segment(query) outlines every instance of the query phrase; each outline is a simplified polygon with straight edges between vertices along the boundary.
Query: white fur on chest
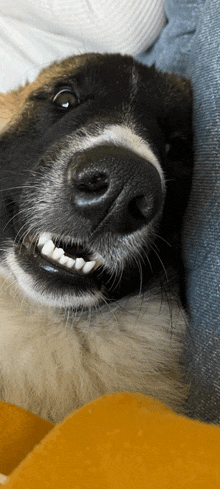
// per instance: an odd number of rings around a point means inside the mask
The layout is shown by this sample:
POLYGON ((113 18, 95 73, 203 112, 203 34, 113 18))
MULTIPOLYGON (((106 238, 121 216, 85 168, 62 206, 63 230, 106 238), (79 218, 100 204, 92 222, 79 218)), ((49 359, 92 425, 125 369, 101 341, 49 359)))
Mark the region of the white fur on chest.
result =
POLYGON ((109 392, 125 391, 140 392, 157 398, 175 408, 182 400, 184 393, 179 376, 178 360, 182 349, 182 342, 185 326, 185 317, 174 302, 169 304, 143 295, 124 299, 117 304, 98 309, 86 317, 83 314, 70 319, 56 316, 53 310, 28 304, 11 284, 2 276, 0 284, 1 289, 0 308, 0 376, 1 399, 19 405, 46 418, 58 422, 71 411, 97 397, 109 392), (172 326, 171 328, 170 306, 172 310, 172 326))

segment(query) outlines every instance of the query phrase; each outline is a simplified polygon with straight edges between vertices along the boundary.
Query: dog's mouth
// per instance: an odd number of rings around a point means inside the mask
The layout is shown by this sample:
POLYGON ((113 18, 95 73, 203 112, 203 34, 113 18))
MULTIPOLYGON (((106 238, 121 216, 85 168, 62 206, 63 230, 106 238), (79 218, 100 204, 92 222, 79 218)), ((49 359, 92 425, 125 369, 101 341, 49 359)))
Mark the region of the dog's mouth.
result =
POLYGON ((48 270, 48 265, 49 263, 51 272, 58 270, 61 272, 68 272, 71 274, 80 273, 84 275, 87 275, 95 271, 103 262, 101 255, 95 254, 89 251, 85 246, 74 243, 69 237, 54 239, 51 234, 47 232, 42 232, 36 240, 29 236, 22 240, 22 246, 30 253, 32 253, 35 258, 41 259, 42 268, 44 265, 48 270))
POLYGON ((60 233, 46 229, 37 230, 36 222, 31 231, 26 223, 18 221, 17 216, 19 211, 13 202, 10 202, 11 230, 11 239, 5 250, 5 264, 15 278, 19 288, 24 292, 26 296, 43 305, 54 306, 60 308, 83 309, 87 310, 112 300, 118 300, 122 295, 129 294, 133 288, 134 279, 131 284, 128 278, 131 268, 133 279, 134 269, 131 263, 132 257, 133 241, 132 237, 126 239, 115 236, 110 232, 102 236, 94 236, 92 241, 77 237, 65 232, 60 233))
POLYGON ((36 235, 31 233, 22 238, 14 240, 13 253, 14 258, 7 260, 11 270, 16 277, 21 287, 25 292, 35 300, 40 301, 44 304, 61 307, 85 308, 93 306, 102 301, 106 292, 106 288, 104 285, 109 278, 107 269, 104 258, 97 252, 92 251, 88 246, 74 242, 72 237, 66 236, 54 236, 49 232, 45 231, 36 235))
POLYGON ((80 242, 68 235, 58 235, 45 231, 36 233, 31 233, 15 238, 13 246, 7 254, 6 262, 22 290, 36 302, 55 307, 87 310, 110 301, 117 300, 121 297, 131 293, 135 286, 139 287, 139 269, 136 270, 127 258, 118 258, 119 241, 111 247, 110 242, 110 235, 105 241, 105 246, 102 242, 103 252, 96 250, 98 243, 88 244, 84 240, 80 242), (132 281, 130 275, 132 269, 132 281))
POLYGON ((96 270, 100 272, 104 264, 104 259, 98 252, 94 253, 85 245, 74 242, 69 236, 54 238, 50 232, 42 232, 37 237, 30 235, 25 236, 22 240, 19 240, 16 245, 16 253, 20 260, 21 261, 31 262, 36 267, 50 275, 59 275, 65 282, 65 277, 68 282, 75 277, 81 277, 81 284, 83 277, 86 278, 97 275, 96 270))

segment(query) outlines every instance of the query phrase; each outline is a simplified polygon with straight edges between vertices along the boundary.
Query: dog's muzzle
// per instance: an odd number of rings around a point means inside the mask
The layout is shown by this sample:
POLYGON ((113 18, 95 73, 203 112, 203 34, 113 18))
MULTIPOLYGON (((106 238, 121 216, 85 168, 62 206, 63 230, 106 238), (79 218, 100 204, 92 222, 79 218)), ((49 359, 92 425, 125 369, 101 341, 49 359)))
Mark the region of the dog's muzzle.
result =
POLYGON ((126 149, 109 145, 95 147, 74 155, 69 163, 66 176, 68 184, 71 188, 71 204, 74 214, 82 217, 84 224, 86 223, 88 233, 92 233, 99 229, 101 233, 107 230, 120 235, 129 234, 149 223, 159 211, 163 198, 161 179, 157 169, 143 158, 126 149))
POLYGON ((112 283, 118 283, 118 277, 130 268, 154 234, 157 223, 162 212, 164 197, 164 182, 156 166, 141 155, 125 147, 109 144, 102 144, 71 152, 67 151, 60 161, 59 151, 54 161, 50 155, 45 155, 39 163, 39 172, 33 174, 21 197, 18 216, 24 216, 24 220, 14 220, 16 236, 14 250, 8 253, 7 263, 23 289, 35 299, 50 305, 69 307, 85 307, 96 304, 112 294, 112 283))

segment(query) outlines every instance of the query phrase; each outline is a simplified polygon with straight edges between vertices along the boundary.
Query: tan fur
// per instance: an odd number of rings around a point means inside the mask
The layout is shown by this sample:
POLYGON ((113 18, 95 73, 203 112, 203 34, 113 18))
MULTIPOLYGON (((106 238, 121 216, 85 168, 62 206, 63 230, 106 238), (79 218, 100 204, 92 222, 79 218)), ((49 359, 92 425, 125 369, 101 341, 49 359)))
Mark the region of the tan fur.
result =
POLYGON ((186 324, 184 315, 177 305, 172 304, 172 330, 170 330, 170 306, 164 301, 143 295, 124 299, 115 305, 109 305, 97 312, 79 317, 66 319, 64 325, 62 316, 58 317, 50 308, 40 308, 27 302, 7 279, 2 276, 0 293, 1 297, 0 307, 1 311, 0 328, 0 367, 2 388, 2 398, 7 401, 26 408, 44 417, 57 422, 74 409, 105 393, 121 390, 125 391, 140 392, 157 398, 178 410, 187 392, 181 382, 181 374, 178 363, 181 352, 181 345, 186 324))
MULTIPOLYGON (((49 66, 51 67, 42 70, 36 80, 30 84, 28 82, 25 87, 21 87, 6 94, 0 93, 0 133, 16 126, 18 132, 28 121, 34 110, 34 104, 26 100, 31 93, 35 93, 43 87, 49 91, 50 87, 54 81, 54 80, 59 81, 59 79, 66 77, 73 71, 74 67, 77 68, 84 64, 84 56, 79 57, 70 57, 61 62, 63 63, 55 62, 49 66)), ((90 57, 92 61, 93 56, 91 53, 90 57)))
POLYGON ((11 119, 18 109, 22 104, 18 91, 17 91, 6 94, 0 94, 0 132, 2 132, 5 128, 5 126, 9 123, 11 119))

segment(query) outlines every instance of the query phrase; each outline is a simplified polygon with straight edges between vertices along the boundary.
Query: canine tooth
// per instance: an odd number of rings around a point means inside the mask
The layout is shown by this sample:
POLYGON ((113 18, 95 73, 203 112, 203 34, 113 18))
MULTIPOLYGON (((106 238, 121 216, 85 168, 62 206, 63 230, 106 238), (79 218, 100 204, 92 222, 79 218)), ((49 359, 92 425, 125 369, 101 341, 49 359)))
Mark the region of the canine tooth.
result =
POLYGON ((68 260, 66 264, 66 267, 71 268, 74 266, 75 262, 75 260, 71 258, 68 258, 68 260))
POLYGON ((43 246, 47 241, 51 239, 51 234, 47 232, 45 232, 41 234, 38 241, 38 246, 43 246))
POLYGON ((78 270, 82 269, 82 268, 85 264, 85 262, 83 258, 76 258, 75 265, 75 269, 78 270))
POLYGON ((92 255, 93 260, 95 260, 98 266, 99 265, 104 264, 104 260, 102 256, 97 252, 92 255))
POLYGON ((94 267, 96 265, 96 261, 89 261, 88 263, 87 261, 83 267, 82 271, 86 274, 90 272, 94 267))
POLYGON ((54 252, 53 250, 52 258, 56 260, 59 260, 64 254, 64 250, 61 248, 57 248, 56 246, 54 252))
POLYGON ((44 245, 41 251, 42 254, 46 255, 50 255, 54 249, 55 247, 55 246, 52 240, 49 239, 44 245))

